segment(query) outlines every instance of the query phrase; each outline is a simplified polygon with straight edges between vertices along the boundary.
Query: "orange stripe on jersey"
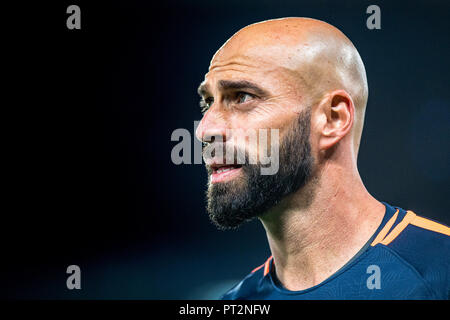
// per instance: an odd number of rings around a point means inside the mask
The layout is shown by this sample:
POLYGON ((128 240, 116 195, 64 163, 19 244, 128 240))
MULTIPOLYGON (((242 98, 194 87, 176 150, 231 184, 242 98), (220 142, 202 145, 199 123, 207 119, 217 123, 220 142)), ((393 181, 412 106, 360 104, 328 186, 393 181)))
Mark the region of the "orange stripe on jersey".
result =
POLYGON ((257 267, 250 272, 253 273, 257 271, 263 267, 264 265, 265 267, 265 263, 263 263, 263 264, 257 267))
POLYGON ((270 256, 267 260, 264 265, 264 272, 263 276, 265 276, 269 273, 270 269, 270 262, 272 258, 272 256, 270 256))
POLYGON ((391 231, 381 243, 381 244, 386 245, 387 245, 393 241, 410 223, 417 216, 411 211, 407 211, 407 213, 402 221, 391 231))
POLYGON ((399 209, 397 209, 396 213, 395 213, 382 229, 378 234, 374 240, 371 244, 371 246, 374 246, 382 241, 389 231, 396 220, 399 212, 399 209))
POLYGON ((446 226, 428 219, 418 216, 416 216, 415 219, 410 222, 413 225, 432 231, 444 234, 448 236, 450 236, 450 228, 446 226))

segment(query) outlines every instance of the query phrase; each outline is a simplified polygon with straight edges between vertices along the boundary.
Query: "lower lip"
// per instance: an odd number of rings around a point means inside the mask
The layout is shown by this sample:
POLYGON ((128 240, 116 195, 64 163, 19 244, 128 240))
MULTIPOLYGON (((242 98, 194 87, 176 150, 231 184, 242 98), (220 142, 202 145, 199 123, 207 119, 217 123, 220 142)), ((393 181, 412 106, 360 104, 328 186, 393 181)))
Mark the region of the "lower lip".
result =
POLYGON ((232 169, 225 172, 217 173, 212 173, 211 176, 211 183, 225 182, 230 180, 237 176, 240 172, 242 170, 242 166, 238 168, 232 169))

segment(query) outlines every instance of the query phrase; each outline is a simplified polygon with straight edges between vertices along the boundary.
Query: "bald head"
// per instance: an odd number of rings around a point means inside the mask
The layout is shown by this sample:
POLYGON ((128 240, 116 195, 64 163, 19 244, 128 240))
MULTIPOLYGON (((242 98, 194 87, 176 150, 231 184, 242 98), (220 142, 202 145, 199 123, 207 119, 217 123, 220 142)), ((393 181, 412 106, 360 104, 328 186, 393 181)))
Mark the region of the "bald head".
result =
POLYGON ((240 67, 244 66, 248 70, 258 68, 261 75, 277 72, 285 79, 283 83, 292 93, 296 93, 303 103, 311 105, 318 103, 328 93, 338 90, 345 90, 353 101, 355 108, 354 118, 351 133, 356 153, 358 149, 363 126, 364 115, 368 94, 368 88, 365 70, 362 60, 353 44, 341 31, 327 23, 318 20, 307 18, 283 18, 255 23, 240 30, 229 39, 217 52, 212 59, 209 70, 209 74, 235 68, 237 78, 239 72, 246 72, 240 67))

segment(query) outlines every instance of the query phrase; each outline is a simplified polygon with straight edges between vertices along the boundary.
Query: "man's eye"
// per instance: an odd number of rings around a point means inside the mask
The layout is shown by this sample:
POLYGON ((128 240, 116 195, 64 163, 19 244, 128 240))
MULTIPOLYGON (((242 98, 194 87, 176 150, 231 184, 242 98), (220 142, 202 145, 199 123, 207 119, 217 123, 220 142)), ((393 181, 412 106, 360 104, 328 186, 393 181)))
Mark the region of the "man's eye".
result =
POLYGON ((209 98, 201 99, 200 104, 201 109, 202 113, 205 113, 210 107, 213 104, 214 100, 212 97, 207 97, 209 98))
POLYGON ((237 95, 237 103, 244 103, 248 101, 253 98, 253 95, 250 94, 245 92, 238 92, 237 95))

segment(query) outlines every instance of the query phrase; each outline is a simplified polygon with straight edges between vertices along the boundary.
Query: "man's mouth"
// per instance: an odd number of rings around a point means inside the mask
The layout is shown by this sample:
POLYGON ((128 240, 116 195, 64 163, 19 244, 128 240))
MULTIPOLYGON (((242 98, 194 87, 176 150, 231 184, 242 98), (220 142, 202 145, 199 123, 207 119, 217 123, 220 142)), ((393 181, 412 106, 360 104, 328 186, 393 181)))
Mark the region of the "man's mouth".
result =
POLYGON ((230 165, 214 166, 215 165, 211 166, 212 170, 211 179, 211 183, 225 182, 231 180, 237 176, 240 172, 242 170, 242 166, 240 165, 230 165))

